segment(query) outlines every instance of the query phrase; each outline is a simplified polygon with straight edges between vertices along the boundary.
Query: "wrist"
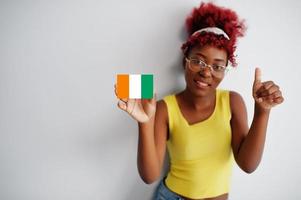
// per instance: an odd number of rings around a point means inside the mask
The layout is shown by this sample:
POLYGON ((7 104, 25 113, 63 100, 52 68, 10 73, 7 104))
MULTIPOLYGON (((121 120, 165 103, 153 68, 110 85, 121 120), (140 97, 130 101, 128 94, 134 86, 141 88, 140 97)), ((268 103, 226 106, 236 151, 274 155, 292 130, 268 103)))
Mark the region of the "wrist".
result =
POLYGON ((256 115, 269 115, 269 114, 271 110, 271 108, 264 108, 260 106, 257 102, 255 102, 254 111, 256 115))

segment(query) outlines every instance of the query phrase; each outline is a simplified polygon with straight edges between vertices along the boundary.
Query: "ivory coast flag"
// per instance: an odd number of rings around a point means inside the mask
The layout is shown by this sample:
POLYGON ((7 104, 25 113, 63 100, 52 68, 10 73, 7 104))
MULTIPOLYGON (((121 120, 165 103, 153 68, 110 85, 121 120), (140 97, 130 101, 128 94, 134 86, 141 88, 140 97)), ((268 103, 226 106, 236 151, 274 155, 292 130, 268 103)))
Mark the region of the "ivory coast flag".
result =
POLYGON ((131 98, 144 99, 148 99, 153 98, 153 75, 151 74, 118 74, 117 77, 117 94, 118 98, 131 98))

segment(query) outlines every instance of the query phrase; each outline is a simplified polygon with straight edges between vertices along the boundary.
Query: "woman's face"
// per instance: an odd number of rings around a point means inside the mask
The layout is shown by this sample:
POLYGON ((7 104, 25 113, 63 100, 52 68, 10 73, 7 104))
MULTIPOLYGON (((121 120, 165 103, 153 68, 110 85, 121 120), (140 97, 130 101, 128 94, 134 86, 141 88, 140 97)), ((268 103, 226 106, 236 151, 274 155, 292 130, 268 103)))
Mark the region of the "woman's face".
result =
MULTIPOLYGON (((191 63, 186 61, 185 66, 185 74, 186 86, 188 90, 197 96, 205 96, 212 93, 217 87, 224 77, 224 72, 217 76, 213 75, 209 67, 201 69, 197 72, 191 70, 189 66, 191 63)), ((196 47, 191 50, 188 55, 188 59, 197 59, 202 61, 211 66, 227 66, 227 54, 226 50, 217 48, 213 46, 207 45, 202 47, 196 47)))

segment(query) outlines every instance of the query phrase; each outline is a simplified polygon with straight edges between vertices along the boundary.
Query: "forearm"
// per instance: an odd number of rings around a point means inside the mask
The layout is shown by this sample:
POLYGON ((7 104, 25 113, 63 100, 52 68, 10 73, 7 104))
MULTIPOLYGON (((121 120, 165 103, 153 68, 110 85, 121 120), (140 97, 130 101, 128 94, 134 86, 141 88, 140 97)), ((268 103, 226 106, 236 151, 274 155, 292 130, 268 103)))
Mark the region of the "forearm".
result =
POLYGON ((271 110, 262 110, 258 108, 259 107, 255 104, 253 120, 247 136, 246 137, 243 141, 239 149, 238 156, 238 163, 239 161, 241 167, 245 169, 246 172, 250 173, 254 171, 258 166, 261 160, 264 148, 267 127, 270 111, 271 110))
POLYGON ((149 122, 143 123, 138 123, 139 133, 138 144, 137 161, 138 169, 140 176, 143 180, 144 182, 149 184, 155 181, 160 175, 159 163, 156 148, 154 136, 154 116, 149 122))

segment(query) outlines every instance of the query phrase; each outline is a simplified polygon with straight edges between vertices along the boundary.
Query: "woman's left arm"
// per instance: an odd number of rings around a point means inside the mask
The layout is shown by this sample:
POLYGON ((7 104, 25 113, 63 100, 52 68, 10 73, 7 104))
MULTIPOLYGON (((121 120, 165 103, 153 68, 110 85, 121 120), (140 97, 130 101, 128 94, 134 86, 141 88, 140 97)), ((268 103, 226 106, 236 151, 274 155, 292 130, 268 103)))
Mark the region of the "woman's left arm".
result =
POLYGON ((270 112, 272 107, 282 103, 284 99, 283 100, 282 94, 278 86, 271 81, 261 82, 261 73, 259 67, 255 71, 255 77, 253 85, 253 97, 255 101, 254 110, 254 114, 252 123, 250 129, 248 127, 246 107, 242 98, 239 94, 231 91, 230 94, 230 99, 232 116, 231 120, 232 138, 232 147, 235 159, 240 168, 244 171, 248 173, 252 173, 258 166, 261 160, 265 142, 267 126, 270 112))

